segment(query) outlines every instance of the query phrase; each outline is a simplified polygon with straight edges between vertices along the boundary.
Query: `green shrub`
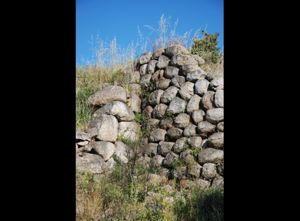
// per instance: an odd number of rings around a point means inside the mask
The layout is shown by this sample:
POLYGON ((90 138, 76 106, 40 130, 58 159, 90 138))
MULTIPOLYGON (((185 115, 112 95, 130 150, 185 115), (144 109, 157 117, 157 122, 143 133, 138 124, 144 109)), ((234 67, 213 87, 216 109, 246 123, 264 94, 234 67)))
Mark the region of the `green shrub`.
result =
POLYGON ((217 63, 220 59, 221 57, 219 48, 217 46, 218 42, 218 38, 219 34, 218 33, 210 34, 205 31, 202 31, 202 39, 196 38, 193 39, 193 44, 191 49, 191 53, 194 54, 198 55, 204 59, 207 62, 217 63))

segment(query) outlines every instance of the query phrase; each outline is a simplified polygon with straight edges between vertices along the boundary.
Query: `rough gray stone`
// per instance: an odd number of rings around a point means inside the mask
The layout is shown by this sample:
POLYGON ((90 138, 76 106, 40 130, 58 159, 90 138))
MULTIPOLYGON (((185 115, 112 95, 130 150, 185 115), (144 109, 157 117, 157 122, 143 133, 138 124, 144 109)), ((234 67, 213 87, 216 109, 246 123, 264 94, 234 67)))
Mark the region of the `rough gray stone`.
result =
POLYGON ((93 149, 96 152, 106 161, 112 157, 112 156, 115 152, 115 145, 112 143, 104 141, 96 141, 98 142, 94 142, 91 144, 93 149))
POLYGON ((167 67, 169 63, 170 59, 166 56, 163 55, 159 56, 158 63, 157 62, 157 67, 161 69, 167 67))
POLYGON ((222 132, 218 132, 213 134, 208 138, 209 145, 215 148, 223 148, 224 144, 224 133, 222 132))
POLYGON ((157 70, 157 72, 156 70, 154 74, 153 72, 151 79, 152 81, 157 83, 159 80, 164 79, 164 70, 157 70))
POLYGON ((200 164, 211 163, 217 163, 223 160, 224 158, 224 152, 225 151, 212 148, 204 148, 206 149, 202 149, 201 151, 198 155, 198 161, 200 164))
POLYGON ((160 99, 161 102, 167 104, 168 104, 175 98, 177 93, 179 89, 178 88, 174 86, 170 86, 169 88, 164 91, 160 99))
POLYGON ((160 103, 160 99, 162 95, 164 92, 165 91, 158 89, 160 90, 156 90, 150 94, 148 101, 149 103, 150 104, 154 106, 160 103))
POLYGON ((145 145, 144 149, 144 153, 151 157, 151 156, 155 156, 157 153, 157 148, 158 144, 156 143, 147 143, 149 144, 145 145))
POLYGON ((163 161, 162 165, 168 168, 171 168, 173 164, 174 161, 178 159, 178 155, 172 152, 171 152, 169 153, 168 153, 163 161))
POLYGON ((224 161, 220 161, 222 162, 218 163, 217 168, 218 173, 222 176, 224 175, 224 161))
POLYGON ((81 146, 85 146, 90 142, 88 141, 81 141, 77 143, 76 144, 76 145, 81 146))
POLYGON ((224 132, 224 122, 219 122, 217 125, 217 130, 220 132, 224 132))
POLYGON ((186 101, 177 97, 175 97, 170 103, 168 108, 167 111, 168 113, 175 114, 181 113, 185 111, 186 105, 187 104, 186 101))
POLYGON ((161 79, 163 80, 159 80, 158 84, 158 88, 164 90, 168 88, 170 84, 171 80, 169 79, 161 79))
POLYGON ((168 129, 167 134, 169 138, 173 140, 176 139, 180 138, 182 134, 183 130, 182 130, 178 128, 173 127, 173 128, 168 129))
POLYGON ((185 151, 181 152, 180 157, 185 163, 189 165, 195 163, 194 156, 193 158, 192 151, 190 149, 186 149, 188 150, 183 150, 185 151))
POLYGON ((153 111, 153 117, 156 118, 160 119, 164 116, 166 111, 168 107, 167 105, 163 104, 159 104, 157 105, 156 105, 153 111))
POLYGON ((174 77, 173 77, 171 81, 171 85, 175 86, 179 88, 180 88, 183 83, 185 83, 185 77, 181 76, 176 76, 174 77))
POLYGON ((116 141, 118 132, 118 122, 116 118, 114 116, 105 114, 101 114, 92 118, 91 122, 90 120, 89 128, 96 128, 97 132, 97 139, 104 141, 112 141, 112 142, 116 141))
POLYGON ((190 124, 185 128, 183 133, 185 137, 189 137, 197 135, 196 134, 196 130, 197 126, 192 124, 190 124))
POLYGON ((146 88, 149 87, 151 78, 153 76, 150 74, 144 74, 146 75, 142 75, 141 78, 140 82, 141 86, 146 88))
POLYGON ((141 102, 142 104, 140 97, 136 94, 132 92, 130 94, 129 105, 131 110, 136 113, 141 113, 141 102))
POLYGON ((211 123, 216 124, 221 121, 224 120, 224 109, 222 108, 215 108, 208 110, 206 113, 206 120, 211 123))
POLYGON ((119 101, 126 102, 126 93, 125 89, 119 86, 108 86, 98 91, 93 95, 88 98, 88 101, 91 105, 96 106, 97 106, 109 103, 113 101, 119 101))
POLYGON ((177 44, 166 48, 165 50, 165 54, 169 57, 172 57, 177 54, 190 54, 190 53, 186 48, 179 44, 177 44))
POLYGON ((165 139, 165 134, 167 133, 166 130, 160 129, 153 129, 155 130, 151 131, 149 139, 150 142, 155 142, 164 141, 165 139))
POLYGON ((90 141, 91 139, 91 137, 89 133, 85 133, 85 132, 78 131, 77 133, 76 131, 76 140, 86 141, 90 141))
POLYGON ((163 156, 165 156, 170 152, 171 152, 172 149, 174 145, 174 142, 167 142, 161 141, 160 143, 159 141, 158 149, 158 153, 163 156))
POLYGON ((190 121, 190 116, 188 114, 184 113, 181 113, 175 117, 174 122, 175 126, 181 128, 185 128, 189 125, 190 121))
POLYGON ((193 163, 188 165, 188 174, 193 177, 199 178, 200 176, 202 167, 197 163, 195 162, 193 163))
POLYGON ((142 76, 146 74, 147 74, 147 68, 148 64, 143 64, 142 66, 141 64, 139 71, 140 71, 140 75, 142 76))
POLYGON ((202 121, 198 123, 198 130, 202 133, 206 134, 209 133, 213 133, 215 130, 216 126, 207 121, 202 121))
POLYGON ((212 163, 206 163, 203 165, 202 172, 202 176, 205 178, 210 180, 214 178, 217 174, 216 165, 212 163))
POLYGON ((223 76, 218 76, 214 78, 210 83, 210 87, 215 90, 219 90, 217 89, 223 90, 224 88, 224 80, 223 76))
POLYGON ((153 111, 153 107, 149 105, 147 106, 146 106, 142 113, 145 118, 147 119, 151 118, 152 113, 153 111))
POLYGON ((187 73, 193 72, 201 69, 200 68, 198 65, 199 64, 188 64, 186 65, 182 65, 181 69, 184 71, 182 72, 186 74, 187 73))
POLYGON ((99 156, 99 155, 87 153, 81 153, 81 155, 76 155, 76 170, 82 172, 89 172, 94 174, 98 174, 103 173, 103 167, 105 163, 105 162, 102 157, 99 156))
POLYGON ((202 96, 208 91, 209 81, 208 81, 205 79, 200 79, 202 80, 198 80, 195 84, 195 93, 201 96, 202 96))
POLYGON ((180 90, 179 91, 180 96, 185 100, 189 100, 194 94, 194 83, 190 82, 187 82, 183 83, 180 90))
POLYGON ((187 143, 187 139, 186 137, 182 137, 182 138, 177 139, 173 147, 173 150, 174 152, 179 154, 180 153, 186 148, 187 143))
POLYGON ((118 120, 123 121, 130 121, 134 120, 134 116, 135 117, 133 112, 125 103, 118 101, 114 101, 112 102, 107 104, 102 107, 96 111, 93 115, 95 117, 99 116, 102 114, 109 114, 115 116, 118 120))
POLYGON ((152 56, 153 59, 158 59, 165 51, 165 49, 163 48, 160 48, 156 49, 152 56))
POLYGON ((149 168, 149 167, 151 163, 151 158, 149 156, 145 155, 146 156, 143 156, 137 159, 136 164, 141 166, 145 168, 149 168))
POLYGON ((190 99, 187 105, 187 113, 191 113, 195 111, 199 110, 201 97, 197 95, 193 95, 190 99))
POLYGON ((179 72, 179 69, 175 67, 171 66, 167 66, 165 70, 164 75, 166 78, 171 79, 175 76, 177 76, 179 72))
POLYGON ((152 56, 152 54, 150 53, 145 53, 141 55, 139 59, 139 63, 142 64, 148 63, 150 60, 152 56))
POLYGON ((203 121, 203 115, 201 110, 195 110, 197 111, 193 111, 192 116, 193 121, 197 124, 198 123, 202 121, 203 121))
POLYGON ((165 158, 160 155, 155 155, 151 160, 150 164, 154 167, 160 167, 162 165, 163 161, 165 158))
POLYGON ((219 176, 215 177, 213 181, 211 186, 212 188, 216 188, 223 189, 224 187, 224 178, 222 176, 219 176))
POLYGON ((214 98, 215 106, 219 108, 223 108, 224 106, 224 90, 217 90, 215 94, 215 100, 214 98))
POLYGON ((166 118, 161 120, 159 125, 160 127, 161 128, 166 130, 173 127, 173 119, 171 118, 166 118))
POLYGON ((115 155, 121 162, 126 163, 128 162, 128 157, 129 159, 130 155, 132 155, 130 148, 125 144, 122 142, 119 141, 115 142, 115 155))
POLYGON ((192 55, 188 54, 177 54, 173 56, 171 60, 171 64, 174 65, 178 66, 191 65, 197 65, 198 67, 198 62, 194 59, 192 55))
POLYGON ((187 140, 188 144, 192 147, 197 148, 201 148, 202 146, 202 138, 199 136, 192 136, 194 137, 189 137, 187 140))
POLYGON ((195 71, 189 73, 188 72, 186 77, 187 81, 195 82, 202 79, 206 79, 205 78, 207 74, 199 67, 199 69, 195 71))
POLYGON ((202 105, 206 111, 207 110, 214 108, 214 94, 216 94, 212 91, 207 91, 203 96, 201 100, 202 105))
POLYGON ((132 141, 135 141, 139 139, 140 133, 140 127, 137 123, 133 121, 134 122, 120 122, 119 125, 119 130, 118 135, 126 139, 128 139, 132 141))
POLYGON ((156 65, 158 61, 156 60, 150 60, 149 64, 148 62, 147 71, 148 74, 153 74, 155 71, 156 65))

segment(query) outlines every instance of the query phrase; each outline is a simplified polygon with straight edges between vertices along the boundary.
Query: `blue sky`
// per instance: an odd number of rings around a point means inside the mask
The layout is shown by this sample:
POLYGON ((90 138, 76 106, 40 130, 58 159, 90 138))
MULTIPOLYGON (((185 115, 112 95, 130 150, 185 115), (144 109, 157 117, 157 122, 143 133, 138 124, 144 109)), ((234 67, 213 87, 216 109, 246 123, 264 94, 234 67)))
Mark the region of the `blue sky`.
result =
POLYGON ((170 17, 172 24, 178 19, 178 25, 176 31, 179 35, 187 31, 194 31, 200 28, 205 28, 210 33, 217 32, 220 34, 219 41, 219 47, 223 48, 223 0, 153 0, 149 1, 127 0, 76 0, 76 63, 82 65, 87 61, 91 61, 94 54, 93 47, 91 43, 92 37, 98 36, 105 41, 110 42, 115 36, 119 47, 125 48, 131 41, 135 41, 138 36, 138 26, 145 35, 151 31, 143 26, 147 25, 157 27, 161 15, 163 14, 167 17, 170 17))

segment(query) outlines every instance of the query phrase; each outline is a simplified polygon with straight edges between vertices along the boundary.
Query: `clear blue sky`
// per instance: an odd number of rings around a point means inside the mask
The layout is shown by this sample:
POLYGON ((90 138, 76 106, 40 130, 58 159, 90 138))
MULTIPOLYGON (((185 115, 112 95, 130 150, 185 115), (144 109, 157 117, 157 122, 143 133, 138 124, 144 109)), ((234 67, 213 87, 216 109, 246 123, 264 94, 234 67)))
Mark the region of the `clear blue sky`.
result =
POLYGON ((217 32, 220 34, 219 41, 219 47, 223 48, 223 0, 153 0, 149 1, 127 0, 76 0, 76 60, 77 64, 84 64, 86 60, 91 60, 94 54, 91 43, 91 37, 97 35, 105 41, 109 41, 115 37, 117 38, 117 42, 120 47, 126 47, 132 41, 136 41, 138 34, 138 25, 144 34, 148 32, 144 25, 158 26, 159 18, 163 14, 167 17, 171 17, 172 24, 178 19, 177 33, 182 34, 187 31, 194 31, 199 28, 205 28, 210 33, 217 32))

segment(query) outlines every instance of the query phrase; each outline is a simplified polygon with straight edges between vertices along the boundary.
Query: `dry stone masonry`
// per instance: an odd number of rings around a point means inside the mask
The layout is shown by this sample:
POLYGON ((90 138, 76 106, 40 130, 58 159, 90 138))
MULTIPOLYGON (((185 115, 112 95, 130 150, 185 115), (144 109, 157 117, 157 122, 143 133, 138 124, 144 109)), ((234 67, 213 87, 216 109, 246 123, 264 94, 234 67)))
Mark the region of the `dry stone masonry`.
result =
POLYGON ((102 173, 114 167, 116 158, 126 164, 133 155, 132 150, 118 139, 122 137, 131 140, 137 140, 141 139, 140 135, 143 134, 138 160, 145 167, 152 166, 161 168, 161 176, 179 180, 181 185, 185 185, 189 182, 193 182, 197 185, 223 187, 224 165, 224 90, 223 75, 214 77, 202 70, 201 66, 205 61, 199 56, 190 54, 189 50, 180 45, 174 45, 164 49, 160 48, 153 53, 145 53, 136 60, 134 70, 128 74, 130 92, 119 86, 107 86, 90 97, 89 103, 100 108, 94 113, 87 132, 80 132, 76 133, 77 163, 77 169, 81 171, 89 171, 95 173, 102 173), (146 125, 141 126, 134 121, 136 113, 141 113, 146 125))

